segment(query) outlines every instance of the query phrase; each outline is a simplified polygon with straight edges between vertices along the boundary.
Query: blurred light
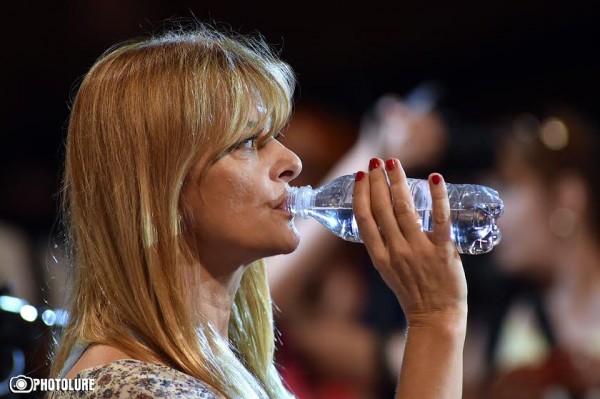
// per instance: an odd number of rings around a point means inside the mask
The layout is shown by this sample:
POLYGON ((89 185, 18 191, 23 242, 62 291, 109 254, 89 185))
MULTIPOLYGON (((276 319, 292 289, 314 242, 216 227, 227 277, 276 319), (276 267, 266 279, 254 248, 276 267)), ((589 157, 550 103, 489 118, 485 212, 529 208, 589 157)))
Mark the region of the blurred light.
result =
POLYGON ((36 320, 38 315, 38 312, 36 308, 30 305, 25 305, 21 307, 20 312, 19 312, 22 318, 27 321, 32 322, 36 320))
POLYGON ((542 125, 540 133, 540 139, 545 146, 552 150, 560 150, 566 147, 568 143, 569 139, 569 135, 568 130, 565 124, 560 119, 554 118, 550 118, 542 125))
POLYGON ((54 311, 56 316, 56 319, 54 324, 58 326, 66 326, 69 316, 67 311, 58 309, 54 311))
MULTIPOLYGON (((19 314, 25 320, 29 322, 33 322, 38 318, 39 312, 35 306, 29 305, 27 301, 16 297, 8 296, 0 296, 0 311, 9 312, 19 314)), ((68 313, 66 310, 58 309, 45 309, 41 315, 41 319, 46 326, 65 326, 68 320, 68 313)))
POLYGON ((57 317, 55 312, 49 309, 43 312, 41 317, 43 322, 48 326, 51 326, 55 324, 57 317))
POLYGON ((9 296, 0 296, 0 310, 15 313, 19 313, 22 307, 28 303, 21 299, 15 297, 9 296))

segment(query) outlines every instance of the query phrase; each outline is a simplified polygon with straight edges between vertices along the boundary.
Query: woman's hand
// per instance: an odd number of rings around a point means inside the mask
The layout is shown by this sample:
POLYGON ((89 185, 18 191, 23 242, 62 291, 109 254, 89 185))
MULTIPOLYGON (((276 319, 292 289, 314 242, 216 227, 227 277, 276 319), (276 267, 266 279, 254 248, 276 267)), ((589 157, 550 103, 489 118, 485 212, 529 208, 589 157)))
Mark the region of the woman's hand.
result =
POLYGON ((466 281, 460 258, 450 236, 450 211, 447 193, 442 177, 437 173, 429 176, 433 207, 432 213, 434 228, 431 234, 423 232, 416 212, 403 169, 397 159, 389 159, 384 166, 381 159, 375 158, 369 163, 370 175, 359 172, 356 177, 353 206, 360 233, 374 264, 387 284, 395 293, 404 311, 409 327, 401 372, 396 393, 396 399, 418 398, 423 399, 451 399, 460 398, 462 394, 463 365, 462 360, 466 327, 467 299, 466 281))
POLYGON ((389 159, 384 165, 381 159, 373 158, 369 165, 370 174, 358 172, 354 192, 354 212, 362 238, 374 264, 386 283, 396 293, 410 327, 435 325, 441 322, 446 326, 454 320, 458 325, 465 324, 467 308, 467 289, 462 263, 450 236, 450 212, 447 191, 442 177, 438 174, 429 175, 429 181, 433 205, 432 215, 434 222, 433 233, 423 232, 416 212, 403 169, 397 159, 389 159))

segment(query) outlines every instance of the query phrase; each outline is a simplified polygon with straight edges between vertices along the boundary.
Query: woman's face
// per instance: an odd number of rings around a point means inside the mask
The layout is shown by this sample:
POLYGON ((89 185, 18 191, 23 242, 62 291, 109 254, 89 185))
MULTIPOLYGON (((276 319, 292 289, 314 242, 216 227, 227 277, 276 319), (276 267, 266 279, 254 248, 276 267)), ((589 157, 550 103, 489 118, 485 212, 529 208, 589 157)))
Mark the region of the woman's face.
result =
POLYGON ((508 272, 538 277, 547 275, 553 262, 553 251, 556 238, 550 231, 549 226, 550 214, 553 208, 551 192, 534 172, 520 157, 508 150, 501 160, 501 172, 504 182, 503 188, 499 192, 505 203, 505 212, 498 222, 502 235, 502 241, 495 251, 498 260, 501 267, 508 272))
POLYGON ((183 194, 192 214, 194 237, 201 260, 209 264, 225 262, 233 266, 239 266, 267 256, 292 252, 299 245, 299 238, 293 226, 291 214, 283 210, 282 205, 288 183, 300 173, 302 165, 298 157, 275 138, 268 138, 266 142, 262 142, 266 137, 264 133, 248 130, 242 140, 227 153, 212 164, 202 173, 205 163, 199 162, 192 171, 183 190, 183 194))

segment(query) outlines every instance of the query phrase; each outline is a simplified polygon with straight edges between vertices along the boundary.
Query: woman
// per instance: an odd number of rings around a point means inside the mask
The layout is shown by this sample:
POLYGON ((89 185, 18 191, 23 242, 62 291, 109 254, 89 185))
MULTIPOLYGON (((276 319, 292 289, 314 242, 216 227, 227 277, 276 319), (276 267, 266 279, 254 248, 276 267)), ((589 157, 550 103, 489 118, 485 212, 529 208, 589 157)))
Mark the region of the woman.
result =
MULTIPOLYGON (((51 375, 96 379, 96 396, 272 398, 289 397, 273 364, 274 340, 272 313, 263 257, 294 251, 299 241, 289 214, 282 207, 288 183, 300 173, 300 160, 276 139, 290 115, 294 79, 290 68, 278 59, 260 40, 234 39, 204 27, 193 32, 173 33, 116 47, 100 57, 82 82, 72 109, 68 132, 64 195, 73 252, 73 273, 69 322, 62 336, 51 375)), ((430 176, 437 224, 434 233, 426 236, 420 229, 398 160, 372 159, 369 174, 358 172, 355 193, 355 210, 361 233, 376 267, 397 296, 408 317, 411 328, 397 397, 460 397, 462 356, 466 314, 466 287, 460 260, 450 239, 448 201, 442 178, 437 174, 430 176)))

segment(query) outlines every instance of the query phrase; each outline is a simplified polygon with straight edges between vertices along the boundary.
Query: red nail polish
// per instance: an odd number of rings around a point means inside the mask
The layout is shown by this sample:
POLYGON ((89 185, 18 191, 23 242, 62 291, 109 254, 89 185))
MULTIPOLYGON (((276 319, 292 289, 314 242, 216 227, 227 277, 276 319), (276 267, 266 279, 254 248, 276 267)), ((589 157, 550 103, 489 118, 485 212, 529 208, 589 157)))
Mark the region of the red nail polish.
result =
POLYGON ((355 177, 355 181, 358 182, 364 179, 364 178, 366 174, 362 171, 358 171, 360 172, 357 172, 355 177))
POLYGON ((436 174, 432 175, 431 179, 433 183, 434 184, 436 185, 440 183, 441 179, 441 178, 439 174, 436 174))
POLYGON ((396 168, 396 164, 394 159, 388 159, 386 162, 386 166, 387 170, 394 170, 396 168))
POLYGON ((372 170, 377 168, 380 167, 380 163, 379 159, 375 158, 372 158, 369 163, 369 170, 372 170))

